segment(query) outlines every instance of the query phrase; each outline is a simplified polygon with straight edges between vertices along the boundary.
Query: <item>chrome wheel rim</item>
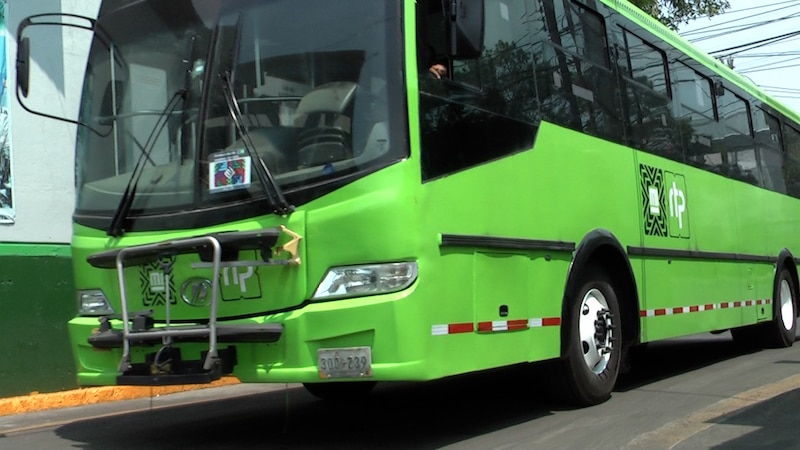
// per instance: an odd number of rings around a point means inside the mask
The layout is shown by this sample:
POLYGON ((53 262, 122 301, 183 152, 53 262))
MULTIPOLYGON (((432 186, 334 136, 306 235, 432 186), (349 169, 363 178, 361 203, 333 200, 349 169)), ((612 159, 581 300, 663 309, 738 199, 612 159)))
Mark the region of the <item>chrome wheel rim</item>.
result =
POLYGON ((600 374, 607 368, 613 349, 613 317, 610 312, 607 300, 601 291, 597 289, 590 289, 584 296, 581 302, 579 313, 579 335, 581 349, 586 366, 595 374, 600 374))
POLYGON ((785 330, 791 330, 794 319, 794 308, 791 287, 787 279, 781 279, 779 293, 779 312, 782 323, 785 330))

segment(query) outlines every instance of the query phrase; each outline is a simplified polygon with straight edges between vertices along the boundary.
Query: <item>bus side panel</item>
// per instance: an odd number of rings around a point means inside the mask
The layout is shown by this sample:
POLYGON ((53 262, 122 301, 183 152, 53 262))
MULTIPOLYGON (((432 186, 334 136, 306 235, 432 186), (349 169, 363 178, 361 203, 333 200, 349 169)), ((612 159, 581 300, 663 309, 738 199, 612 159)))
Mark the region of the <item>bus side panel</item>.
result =
POLYGON ((769 262, 759 262, 755 259, 766 256, 766 245, 748 235, 757 224, 765 224, 763 215, 754 211, 753 206, 766 192, 700 169, 682 165, 656 156, 640 152, 638 166, 642 204, 643 241, 645 276, 642 302, 643 342, 712 330, 722 330, 755 322, 763 305, 758 301, 770 298, 772 266, 769 262))
POLYGON ((431 314, 433 325, 456 324, 464 332, 438 336, 432 341, 435 354, 451 354, 464 344, 473 351, 451 359, 454 373, 522 362, 553 358, 560 355, 560 329, 564 289, 572 257, 571 251, 546 251, 534 249, 491 249, 499 237, 529 241, 578 244, 593 229, 608 229, 626 246, 639 243, 638 202, 635 178, 629 169, 633 164, 633 150, 546 123, 541 123, 535 148, 424 183, 421 190, 422 229, 425 235, 471 236, 485 239, 485 246, 441 247, 439 256, 432 255, 438 276, 437 293, 430 295, 438 304, 431 314), (474 309, 474 315, 467 316, 466 309, 474 309))

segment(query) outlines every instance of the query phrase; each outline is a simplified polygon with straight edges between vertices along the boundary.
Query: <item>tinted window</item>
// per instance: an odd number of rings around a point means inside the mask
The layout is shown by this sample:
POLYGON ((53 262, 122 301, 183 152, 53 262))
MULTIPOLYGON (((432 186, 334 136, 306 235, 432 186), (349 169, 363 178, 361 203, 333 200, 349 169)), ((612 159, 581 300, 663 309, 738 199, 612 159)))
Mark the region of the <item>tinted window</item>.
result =
POLYGON ((631 136, 631 143, 634 147, 675 160, 683 161, 683 151, 677 134, 673 115, 664 54, 653 46, 628 31, 622 31, 624 53, 621 57, 621 72, 625 87, 627 115, 631 136))
MULTIPOLYGON (((533 80, 533 65, 529 48, 527 26, 519 19, 526 14, 525 4, 521 2, 504 2, 497 0, 485 0, 484 51, 479 58, 463 61, 449 61, 440 57, 429 58, 420 64, 420 113, 422 169, 424 179, 430 179, 470 167, 532 147, 536 131, 537 115, 537 102, 533 80), (429 64, 436 62, 448 65, 448 76, 436 79, 428 74, 429 64)), ((421 0, 416 4, 419 9, 422 33, 418 38, 418 46, 425 51, 436 53, 442 21, 442 3, 438 0, 421 0)))
POLYGON ((668 97, 670 94, 666 73, 666 63, 664 54, 660 50, 631 33, 625 31, 624 35, 630 67, 630 78, 640 81, 647 85, 651 90, 668 97))
POLYGON ((786 149, 786 158, 783 171, 784 175, 787 193, 795 197, 800 197, 800 131, 791 126, 785 126, 784 133, 786 149))
POLYGON ((622 117, 617 89, 609 88, 616 85, 616 78, 609 68, 606 33, 602 17, 580 5, 573 2, 557 0, 543 2, 529 14, 528 18, 535 33, 533 50, 536 67, 536 77, 543 118, 561 125, 590 134, 619 142, 624 141, 622 117))
POLYGON ((724 144, 724 149, 721 160, 723 173, 729 177, 757 185, 761 184, 761 176, 756 155, 754 142, 751 131, 749 110, 747 102, 729 90, 725 89, 724 94, 717 98, 720 119, 722 126, 722 137, 724 144))
POLYGON ((778 192, 786 193, 786 187, 783 175, 782 140, 780 128, 780 123, 778 119, 760 108, 754 108, 752 119, 757 152, 760 158, 763 169, 764 186, 778 192))
POLYGON ((677 62, 671 66, 672 89, 677 103, 675 110, 677 130, 684 152, 686 160, 690 164, 720 173, 722 142, 717 139, 717 125, 714 108, 714 103, 711 94, 711 83, 709 79, 682 63, 677 62))

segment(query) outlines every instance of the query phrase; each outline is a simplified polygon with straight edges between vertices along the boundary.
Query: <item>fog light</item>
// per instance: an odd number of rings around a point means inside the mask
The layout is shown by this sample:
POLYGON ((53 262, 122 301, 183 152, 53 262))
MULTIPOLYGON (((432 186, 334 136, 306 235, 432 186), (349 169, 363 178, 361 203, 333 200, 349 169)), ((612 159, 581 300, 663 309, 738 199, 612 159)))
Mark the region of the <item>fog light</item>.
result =
POLYGON ((100 290, 87 290, 85 291, 78 291, 78 311, 79 315, 90 316, 99 316, 116 314, 114 310, 109 303, 104 293, 100 290))

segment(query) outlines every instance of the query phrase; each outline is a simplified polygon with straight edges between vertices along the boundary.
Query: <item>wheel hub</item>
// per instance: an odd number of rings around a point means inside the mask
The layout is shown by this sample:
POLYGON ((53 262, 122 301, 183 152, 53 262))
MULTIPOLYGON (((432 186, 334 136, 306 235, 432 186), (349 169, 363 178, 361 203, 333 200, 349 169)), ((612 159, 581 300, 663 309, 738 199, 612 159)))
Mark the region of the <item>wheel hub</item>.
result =
POLYGON ((592 289, 587 292, 582 301, 579 322, 581 343, 584 360, 588 368, 598 375, 605 370, 607 366, 614 348, 613 344, 614 336, 614 316, 609 310, 607 301, 602 292, 597 289, 592 289))
POLYGON ((597 312, 597 318, 595 321, 595 342, 599 352, 603 355, 609 353, 613 350, 613 331, 614 327, 613 322, 613 316, 609 310, 605 309, 597 312))

